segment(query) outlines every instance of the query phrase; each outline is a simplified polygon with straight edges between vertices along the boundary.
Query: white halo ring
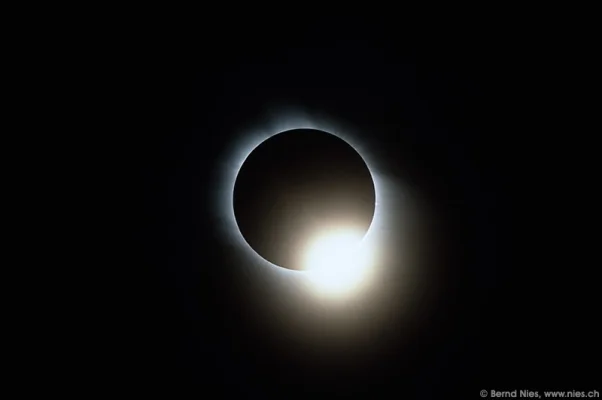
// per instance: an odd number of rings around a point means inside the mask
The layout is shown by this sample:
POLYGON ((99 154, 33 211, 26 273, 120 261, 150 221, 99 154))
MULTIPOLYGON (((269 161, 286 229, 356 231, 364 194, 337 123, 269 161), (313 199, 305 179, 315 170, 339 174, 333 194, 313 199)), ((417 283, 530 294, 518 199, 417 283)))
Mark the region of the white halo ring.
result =
POLYGON ((302 276, 304 271, 290 270, 276 265, 265 259, 254 250, 247 242, 240 231, 235 217, 233 203, 233 195, 236 178, 244 162, 254 149, 266 140, 280 133, 295 129, 316 129, 332 134, 346 142, 362 157, 368 168, 373 180, 375 191, 375 208, 372 222, 363 239, 364 243, 376 244, 393 229, 391 218, 384 218, 392 209, 390 200, 394 197, 390 191, 395 190, 394 185, 386 184, 386 179, 382 176, 379 164, 374 154, 358 137, 353 130, 336 123, 331 119, 303 112, 287 110, 275 113, 276 117, 268 118, 262 125, 241 133, 241 139, 235 141, 233 146, 224 158, 224 162, 219 170, 218 189, 215 198, 215 212, 218 217, 219 227, 227 242, 238 250, 243 252, 245 257, 249 259, 253 266, 270 269, 276 273, 288 276, 302 276))

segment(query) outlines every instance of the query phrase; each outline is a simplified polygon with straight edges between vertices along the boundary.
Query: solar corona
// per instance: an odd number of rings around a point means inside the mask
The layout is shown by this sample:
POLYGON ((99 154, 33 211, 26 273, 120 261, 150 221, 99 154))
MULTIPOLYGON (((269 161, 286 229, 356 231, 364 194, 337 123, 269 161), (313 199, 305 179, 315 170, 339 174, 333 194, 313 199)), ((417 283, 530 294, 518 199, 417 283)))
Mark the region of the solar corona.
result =
MULTIPOLYGON (((341 128, 331 120, 288 112, 268 121, 263 125, 242 133, 237 144, 225 158, 216 203, 216 212, 219 216, 223 235, 248 261, 246 268, 256 268, 306 286, 318 296, 342 298, 358 293, 373 277, 380 259, 383 235, 394 228, 386 215, 392 188, 387 186, 381 177, 375 158, 354 134, 352 129, 341 128), (289 160, 293 151, 283 155, 281 161, 271 159, 280 157, 274 152, 267 162, 272 163, 264 168, 268 175, 294 175, 305 168, 314 171, 314 176, 341 174, 338 180, 333 178, 321 187, 303 188, 303 179, 283 178, 285 197, 307 197, 302 201, 292 199, 288 202, 296 205, 295 212, 288 212, 289 220, 279 220, 277 211, 286 208, 286 199, 280 199, 258 186, 245 187, 241 177, 247 174, 246 168, 261 151, 281 139, 293 137, 313 134, 321 139, 322 158, 313 154, 318 150, 296 149, 300 152, 311 151, 309 161, 289 160), (330 144, 345 153, 344 157, 357 157, 356 168, 345 172, 329 167, 328 158, 330 144), (340 181, 362 186, 363 196, 347 195, 344 189, 333 188, 331 183, 340 181), (269 212, 257 215, 250 211, 253 206, 237 197, 246 191, 245 200, 249 198, 266 206, 269 212), (318 216, 304 210, 316 202, 329 203, 324 212, 318 216), (332 195, 326 201, 316 200, 312 204, 312 194, 327 192, 332 195), (254 238, 248 232, 250 226, 261 228, 261 239, 254 238), (278 164, 295 166, 284 170, 269 168, 278 164), (267 229, 283 225, 292 233, 287 237, 286 230, 267 229), (245 212, 253 216, 245 222, 245 212), (302 182, 296 188, 293 182, 302 182)), ((277 178, 260 175, 249 181, 255 182, 277 178)), ((279 187, 283 184, 271 185, 279 187)))

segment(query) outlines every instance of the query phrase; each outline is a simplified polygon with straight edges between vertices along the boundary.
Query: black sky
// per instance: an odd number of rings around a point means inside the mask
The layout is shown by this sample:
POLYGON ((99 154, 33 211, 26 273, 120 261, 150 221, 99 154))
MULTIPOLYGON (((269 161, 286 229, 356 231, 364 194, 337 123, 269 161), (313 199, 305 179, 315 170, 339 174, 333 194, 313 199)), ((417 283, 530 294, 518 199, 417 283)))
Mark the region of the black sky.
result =
MULTIPOLYGON (((124 111, 132 121, 117 142, 132 174, 123 194, 134 229, 127 256, 115 271, 121 295, 113 321, 116 358, 107 367, 109 381, 121 382, 139 393, 180 393, 220 398, 307 397, 343 392, 354 398, 386 398, 406 395, 418 398, 449 398, 452 392, 464 398, 477 398, 481 389, 592 389, 591 369, 584 367, 589 341, 574 341, 563 328, 550 329, 550 324, 566 321, 575 305, 586 311, 588 305, 559 299, 542 266, 521 255, 518 240, 522 217, 517 210, 520 145, 529 138, 519 127, 517 72, 507 69, 512 55, 499 36, 412 32, 410 36, 389 22, 343 19, 310 21, 278 36, 276 27, 239 26, 239 35, 208 29, 177 37, 143 34, 129 46, 119 71, 121 103, 132 103, 124 111), (247 126, 259 126, 267 114, 282 105, 319 113, 356 128, 386 161, 391 176, 427 198, 443 239, 430 253, 440 256, 440 274, 432 280, 446 282, 435 305, 426 309, 424 329, 415 334, 410 345, 395 342, 395 336, 386 336, 386 352, 375 356, 370 366, 349 372, 313 369, 307 364, 296 364, 284 345, 271 335, 261 335, 261 324, 243 302, 265 292, 243 276, 216 226, 212 194, 228 151, 247 126)), ((306 358, 320 358, 319 352, 306 358)))

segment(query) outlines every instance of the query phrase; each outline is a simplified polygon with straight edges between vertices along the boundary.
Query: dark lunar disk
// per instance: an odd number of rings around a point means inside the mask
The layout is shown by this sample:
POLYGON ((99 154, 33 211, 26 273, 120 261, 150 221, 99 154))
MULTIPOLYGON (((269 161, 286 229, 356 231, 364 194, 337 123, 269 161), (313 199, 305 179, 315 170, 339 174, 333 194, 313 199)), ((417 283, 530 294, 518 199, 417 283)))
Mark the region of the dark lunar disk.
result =
POLYGON ((359 154, 345 141, 329 133, 311 129, 295 129, 278 134, 268 139, 253 150, 240 169, 234 187, 234 212, 239 229, 247 243, 263 258, 278 266, 295 270, 302 269, 301 261, 307 244, 319 232, 338 227, 351 227, 366 232, 372 223, 375 207, 375 188, 369 169, 359 154))

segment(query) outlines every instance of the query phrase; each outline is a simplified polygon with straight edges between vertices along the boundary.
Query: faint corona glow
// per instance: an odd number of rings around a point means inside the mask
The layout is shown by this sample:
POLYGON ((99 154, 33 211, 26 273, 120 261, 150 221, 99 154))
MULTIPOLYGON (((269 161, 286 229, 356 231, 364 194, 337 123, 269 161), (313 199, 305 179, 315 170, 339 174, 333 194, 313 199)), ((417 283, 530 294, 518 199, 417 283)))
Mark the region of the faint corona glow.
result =
POLYGON ((389 324, 395 315, 410 323, 418 301, 424 304, 423 287, 425 275, 416 267, 414 248, 410 245, 417 243, 415 225, 423 210, 416 207, 414 192, 400 181, 400 177, 392 174, 380 147, 373 147, 369 131, 361 131, 332 117, 295 106, 290 107, 278 105, 261 118, 239 132, 239 136, 220 156, 222 163, 216 171, 213 199, 214 225, 224 244, 224 256, 229 262, 224 264, 237 270, 237 275, 257 285, 266 296, 252 296, 247 299, 253 310, 268 328, 304 343, 323 345, 333 348, 336 343, 347 349, 348 345, 372 343, 373 334, 389 324), (375 193, 374 216, 367 231, 354 226, 352 221, 343 222, 344 226, 324 226, 307 239, 306 245, 296 249, 301 270, 291 270, 276 265, 263 258, 249 245, 240 231, 235 217, 233 195, 237 176, 246 159, 258 146, 271 137, 293 129, 314 129, 324 131, 341 139, 354 148, 364 161, 372 177, 375 193))
MULTIPOLYGON (((387 200, 394 197, 387 193, 394 189, 381 178, 377 160, 357 137, 353 130, 339 125, 329 118, 294 110, 281 109, 263 122, 245 132, 241 132, 241 138, 224 158, 225 166, 219 171, 223 174, 219 177, 218 192, 216 198, 216 214, 219 218, 219 225, 225 238, 249 258, 249 267, 265 269, 282 278, 283 287, 291 284, 296 287, 306 284, 309 278, 312 290, 328 286, 327 282, 331 282, 331 293, 335 292, 335 279, 329 280, 327 269, 320 272, 314 271, 307 277, 305 271, 297 271, 279 267, 260 256, 246 241, 238 227, 234 213, 233 200, 234 187, 238 173, 247 158, 257 146, 275 135, 294 129, 315 129, 329 133, 343 140, 356 150, 366 164, 371 174, 375 189, 375 210, 371 224, 362 241, 362 247, 373 249, 382 242, 383 234, 393 228, 384 216, 390 208, 387 200)), ((358 279, 361 263, 355 262, 354 267, 348 271, 344 280, 339 280, 341 287, 352 287, 351 280, 358 279), (359 273, 351 273, 352 270, 359 273)))
POLYGON ((358 230, 342 227, 338 228, 332 228, 321 233, 312 238, 304 255, 304 268, 306 272, 310 289, 320 296, 337 297, 353 294, 369 281, 369 274, 374 262, 373 255, 369 247, 363 241, 364 232, 358 230))

